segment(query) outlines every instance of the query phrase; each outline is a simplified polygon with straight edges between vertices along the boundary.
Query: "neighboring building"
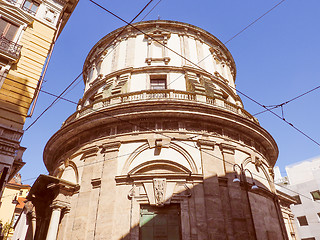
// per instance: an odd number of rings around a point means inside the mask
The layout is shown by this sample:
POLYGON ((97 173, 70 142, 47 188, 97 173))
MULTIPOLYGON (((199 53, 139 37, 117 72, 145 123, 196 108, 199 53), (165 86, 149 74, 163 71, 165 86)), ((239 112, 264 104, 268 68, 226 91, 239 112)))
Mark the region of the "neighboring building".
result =
POLYGON ((0 199, 6 182, 12 178, 21 168, 25 164, 22 160, 22 155, 26 148, 20 146, 19 142, 23 132, 23 127, 31 104, 38 92, 39 82, 43 69, 44 64, 49 53, 53 49, 54 40, 59 34, 68 20, 78 1, 79 0, 0 0, 0 199))
POLYGON ((288 239, 271 172, 278 156, 278 148, 272 136, 260 126, 258 121, 246 111, 235 89, 236 70, 234 61, 228 49, 213 35, 193 25, 172 21, 159 20, 137 23, 130 27, 117 29, 100 40, 90 52, 84 64, 84 75, 85 91, 76 111, 66 120, 61 128, 48 142, 44 151, 44 162, 50 175, 40 175, 30 191, 28 198, 35 206, 37 225, 34 239, 117 239, 145 240, 160 239, 164 240, 219 239, 273 239, 288 239), (201 68, 195 66, 186 59, 199 64, 201 68))
MULTIPOLYGON (((1 198, 0 207, 0 221, 1 221, 3 225, 7 224, 11 227, 14 225, 20 214, 21 213, 24 206, 24 203, 31 187, 30 185, 26 185, 22 184, 21 179, 21 174, 17 174, 7 183, 3 193, 3 197, 1 198)), ((11 228, 8 237, 11 237, 13 233, 13 228, 11 228)))
POLYGON ((281 191, 285 191, 296 199, 296 204, 290 206, 296 221, 296 223, 301 240, 320 240, 320 157, 293 164, 286 167, 287 177, 281 177, 280 171, 276 171, 277 173, 276 179, 280 186, 278 187, 281 191))
POLYGON ((291 205, 297 203, 295 198, 283 192, 276 187, 277 189, 277 193, 279 198, 280 206, 285 225, 289 240, 296 240, 300 239, 298 235, 298 233, 296 225, 294 220, 294 216, 290 208, 291 205))

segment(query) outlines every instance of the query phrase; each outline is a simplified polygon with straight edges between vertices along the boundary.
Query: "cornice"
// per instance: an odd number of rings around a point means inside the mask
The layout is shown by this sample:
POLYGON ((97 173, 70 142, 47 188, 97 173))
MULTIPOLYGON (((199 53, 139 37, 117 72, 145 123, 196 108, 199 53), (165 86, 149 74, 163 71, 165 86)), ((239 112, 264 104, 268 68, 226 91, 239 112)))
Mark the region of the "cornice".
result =
POLYGON ((0 0, 0 15, 4 15, 6 17, 11 20, 13 19, 15 23, 18 20, 21 26, 22 25, 24 24, 31 25, 34 19, 19 8, 8 3, 2 0, 0 0))
MULTIPOLYGON (((176 121, 203 122, 207 125, 217 126, 218 125, 225 129, 234 129, 239 132, 248 136, 259 143, 267 152, 268 163, 273 167, 278 155, 278 148, 273 138, 267 131, 257 124, 247 119, 233 113, 194 102, 182 102, 170 101, 146 101, 122 104, 101 110, 78 119, 66 125, 51 137, 46 146, 44 152, 44 161, 47 166, 52 165, 51 161, 55 161, 59 156, 58 149, 62 147, 66 142, 76 138, 83 132, 92 132, 92 134, 100 130, 105 126, 113 126, 114 124, 123 125, 123 122, 134 122, 144 118, 148 119, 151 118, 159 119, 164 118, 169 119, 176 119, 176 121)), ((122 136, 117 134, 112 137, 122 136)), ((141 131, 134 133, 139 135, 141 131)), ((75 154, 71 152, 67 154, 75 154)), ((91 138, 91 142, 94 140, 91 138)))
MULTIPOLYGON (((151 20, 153 21, 148 21, 131 24, 134 26, 127 26, 119 28, 115 30, 108 34, 95 44, 88 54, 86 59, 84 63, 83 69, 84 71, 92 61, 95 57, 101 53, 100 50, 105 48, 103 47, 113 41, 114 36, 122 32, 120 37, 130 34, 144 34, 149 32, 156 28, 157 24, 159 29, 168 32, 179 34, 187 34, 192 36, 196 39, 201 39, 201 41, 206 41, 210 45, 215 46, 219 46, 221 51, 225 54, 226 58, 229 59, 231 65, 234 72, 234 79, 236 79, 236 69, 235 62, 231 54, 224 44, 216 37, 210 33, 200 28, 190 24, 176 21, 164 20, 151 20), (126 29, 123 31, 124 27, 126 29)), ((85 71, 84 72, 84 80, 86 77, 85 71)))

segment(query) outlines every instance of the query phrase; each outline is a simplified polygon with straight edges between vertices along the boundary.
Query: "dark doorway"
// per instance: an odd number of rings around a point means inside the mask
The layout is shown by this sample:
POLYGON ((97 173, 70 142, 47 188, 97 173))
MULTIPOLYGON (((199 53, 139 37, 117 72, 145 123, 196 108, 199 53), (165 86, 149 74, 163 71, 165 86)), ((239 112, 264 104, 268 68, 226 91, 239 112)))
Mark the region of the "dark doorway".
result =
POLYGON ((140 212, 140 240, 181 240, 181 235, 180 204, 169 204, 171 205, 160 207, 153 206, 147 205, 141 205, 140 212))

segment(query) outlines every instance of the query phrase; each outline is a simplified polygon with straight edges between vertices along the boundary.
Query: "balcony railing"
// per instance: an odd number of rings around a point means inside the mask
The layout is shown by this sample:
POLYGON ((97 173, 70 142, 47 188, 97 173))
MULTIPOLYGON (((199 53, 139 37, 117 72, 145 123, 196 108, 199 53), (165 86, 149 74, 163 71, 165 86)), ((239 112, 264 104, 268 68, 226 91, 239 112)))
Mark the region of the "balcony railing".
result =
POLYGON ((5 55, 13 60, 17 60, 19 58, 22 46, 5 38, 4 36, 0 36, 0 49, 1 53, 5 55))
POLYGON ((258 120, 245 110, 241 107, 231 103, 223 99, 219 98, 214 98, 209 96, 193 93, 188 92, 169 89, 164 90, 145 90, 141 91, 122 94, 118 94, 107 98, 97 100, 87 106, 83 107, 73 114, 65 121, 63 125, 73 121, 86 115, 99 111, 104 108, 114 105, 123 103, 143 101, 158 100, 175 100, 182 101, 198 102, 203 104, 207 104, 234 113, 250 120, 258 124, 258 120))

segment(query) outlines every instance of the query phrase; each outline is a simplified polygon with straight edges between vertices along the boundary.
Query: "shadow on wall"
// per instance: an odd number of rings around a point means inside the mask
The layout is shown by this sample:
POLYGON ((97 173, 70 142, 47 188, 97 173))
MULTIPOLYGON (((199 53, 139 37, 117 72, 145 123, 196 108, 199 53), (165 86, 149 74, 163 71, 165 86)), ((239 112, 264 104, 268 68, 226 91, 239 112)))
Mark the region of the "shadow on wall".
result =
MULTIPOLYGON (((270 239, 274 240, 287 239, 282 216, 276 195, 261 187, 251 190, 252 184, 242 181, 233 183, 234 173, 221 177, 211 177, 204 180, 187 177, 185 182, 159 177, 153 179, 149 182, 145 179, 144 183, 133 180, 133 186, 128 195, 122 194, 128 191, 128 186, 119 185, 115 188, 124 188, 113 194, 122 196, 115 203, 105 203, 101 197, 97 207, 97 213, 92 235, 85 233, 86 237, 82 238, 78 233, 63 236, 66 229, 59 229, 58 239, 69 239, 77 236, 77 239, 106 239, 110 236, 114 239, 137 240, 151 240, 232 239, 238 240, 259 239, 263 240, 270 239), (169 192, 173 193, 170 198, 166 198, 169 192), (175 185, 174 190, 171 185, 174 181, 175 185), (129 233, 124 229, 130 229, 129 233)), ((79 218, 75 217, 72 231, 76 231, 75 226, 80 222, 79 218)), ((86 217, 90 218, 90 211, 86 217)), ((91 208, 87 204, 85 208, 91 208)), ((104 187, 102 182, 101 191, 104 187)))
POLYGON ((1 122, 3 122, 7 125, 22 130, 24 123, 28 113, 29 108, 33 98, 33 95, 35 91, 35 87, 32 86, 33 83, 29 80, 24 78, 20 78, 15 76, 9 73, 5 78, 4 82, 0 89, 0 111, 3 113, 1 118, 1 122))
MULTIPOLYGON (((238 240, 259 239, 263 240, 270 239, 274 240, 281 239, 288 239, 278 201, 277 197, 269 191, 261 187, 257 189, 252 189, 252 184, 243 181, 237 182, 233 182, 234 174, 227 174, 227 176, 221 177, 212 177, 204 180, 203 182, 195 183, 193 187, 181 192, 175 193, 171 199, 168 199, 161 203, 161 199, 162 195, 157 196, 156 190, 154 194, 155 199, 158 203, 151 205, 147 202, 141 201, 140 196, 133 193, 129 198, 132 206, 137 202, 137 207, 131 206, 131 211, 139 211, 138 218, 134 212, 130 212, 130 232, 123 236, 119 236, 115 239, 136 240, 154 240, 207 239, 233 239, 238 240)), ((103 239, 98 234, 96 239, 103 239)))
MULTIPOLYGON (((116 182, 112 181, 102 181, 100 186, 92 188, 87 191, 80 190, 73 195, 76 199, 71 206, 71 211, 64 211, 60 218, 60 223, 57 239, 99 239, 156 240, 227 239, 242 240, 259 239, 263 240, 270 239, 275 240, 288 239, 286 233, 277 197, 267 189, 263 188, 261 183, 257 181, 258 189, 252 189, 251 179, 245 182, 243 176, 240 182, 234 182, 234 173, 229 173, 225 176, 214 176, 203 180, 202 177, 184 175, 184 181, 178 174, 150 176, 133 175, 124 179, 116 178, 116 182), (121 184, 125 182, 132 185, 121 184)), ((61 190, 61 179, 42 175, 43 180, 35 183, 37 192, 30 191, 30 197, 36 209, 37 217, 37 223, 34 239, 46 239, 51 216, 53 199, 57 199, 53 184, 59 185, 61 190)))

